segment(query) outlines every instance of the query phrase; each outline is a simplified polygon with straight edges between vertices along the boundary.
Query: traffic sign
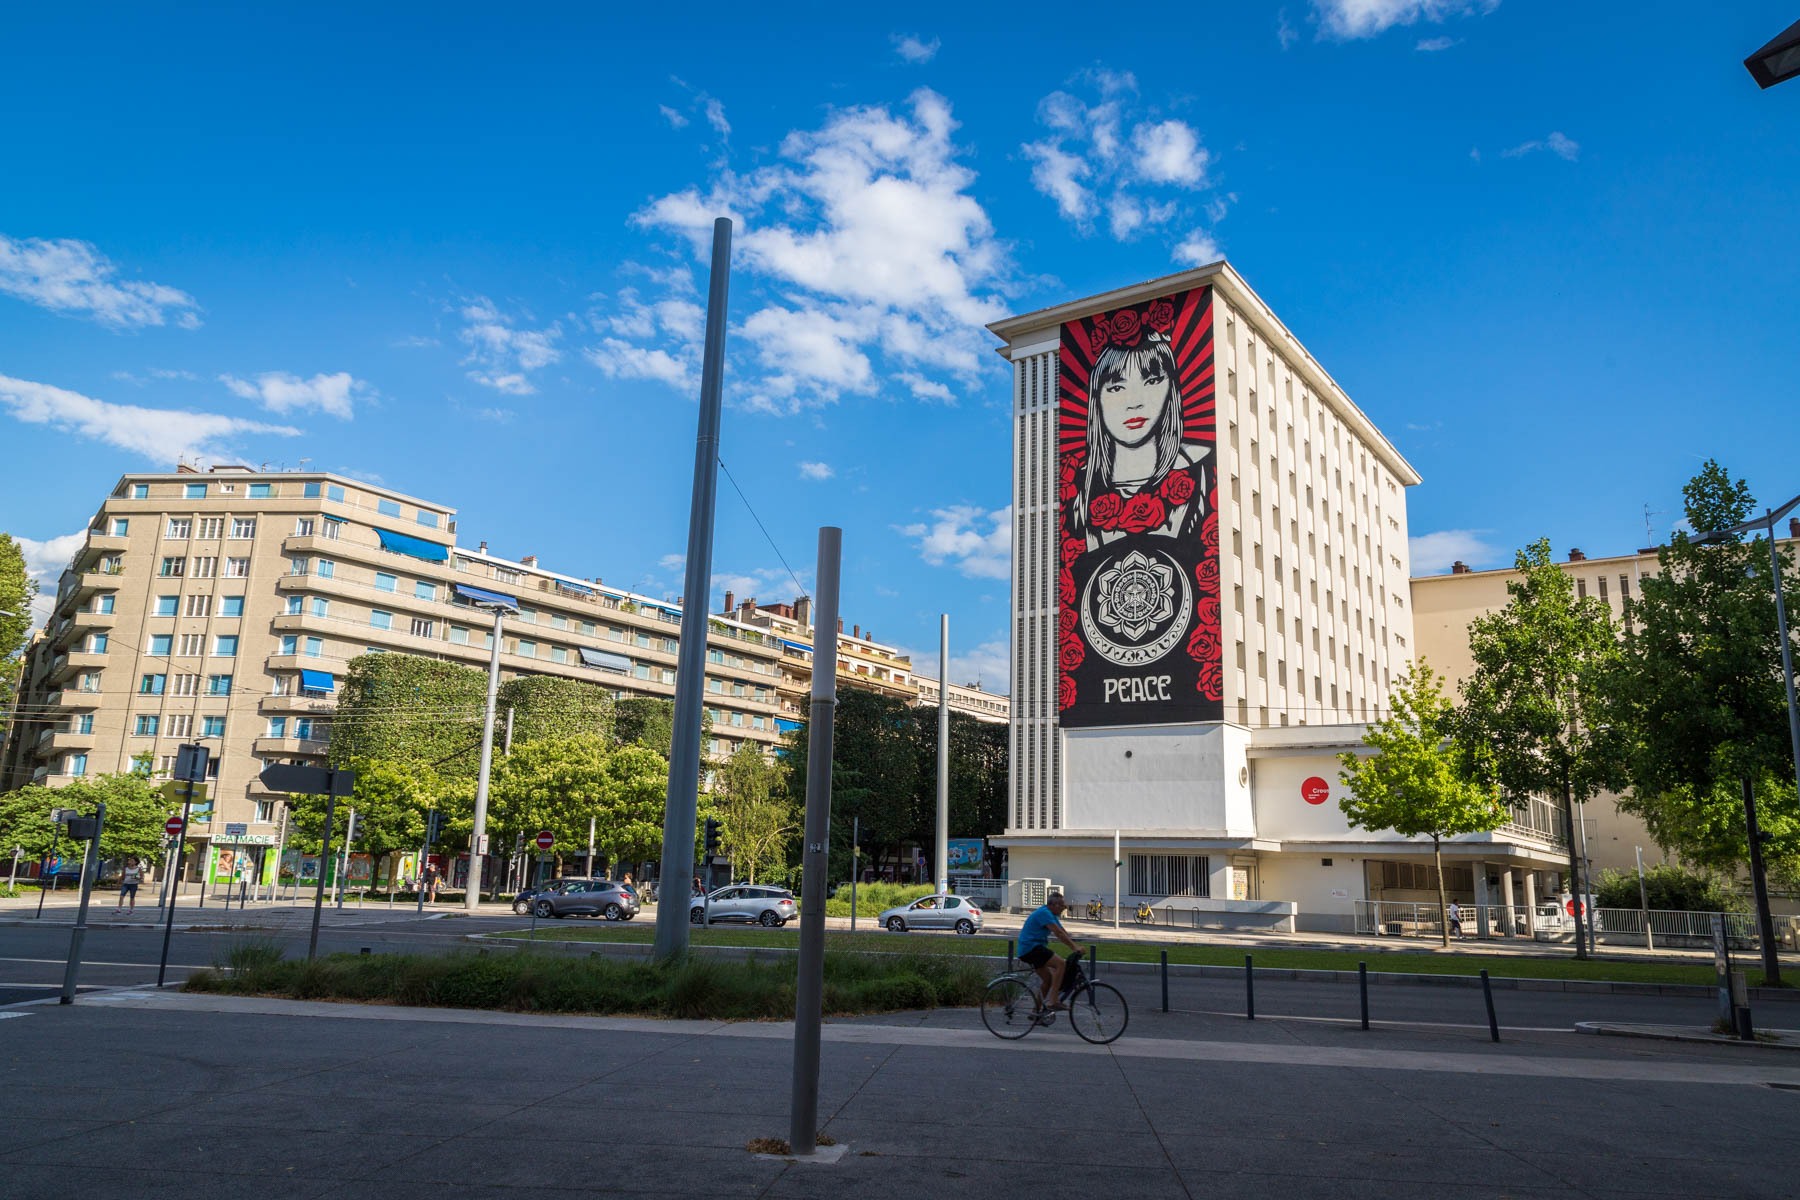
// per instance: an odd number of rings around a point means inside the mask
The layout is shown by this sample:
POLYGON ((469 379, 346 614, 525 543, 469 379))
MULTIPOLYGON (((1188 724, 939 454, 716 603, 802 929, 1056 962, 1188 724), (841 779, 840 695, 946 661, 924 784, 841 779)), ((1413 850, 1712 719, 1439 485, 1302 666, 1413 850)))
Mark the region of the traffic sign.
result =
POLYGON ((541 830, 536 836, 535 842, 539 850, 547 852, 553 848, 555 841, 553 833, 548 830, 541 830))
POLYGON ((182 835, 184 828, 184 820, 179 816, 171 816, 166 821, 164 827, 166 835, 171 838, 176 838, 182 835))
POLYGON ((159 790, 162 796, 174 804, 180 804, 188 799, 188 788, 193 792, 191 798, 195 806, 200 807, 206 804, 209 792, 209 784, 173 781, 162 784, 159 790))
POLYGON ((285 763, 268 765, 261 771, 258 778, 263 785, 271 790, 294 793, 346 796, 353 795, 355 772, 349 769, 334 770, 321 767, 285 763))
POLYGON ((227 836, 232 837, 241 836, 248 833, 247 823, 227 823, 225 830, 227 836))

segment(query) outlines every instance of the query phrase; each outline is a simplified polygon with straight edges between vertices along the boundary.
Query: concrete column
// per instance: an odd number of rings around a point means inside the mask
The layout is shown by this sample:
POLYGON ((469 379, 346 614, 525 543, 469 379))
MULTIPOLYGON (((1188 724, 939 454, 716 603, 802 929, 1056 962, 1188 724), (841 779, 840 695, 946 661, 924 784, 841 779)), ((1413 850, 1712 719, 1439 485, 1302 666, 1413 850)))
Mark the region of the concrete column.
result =
POLYGON ((1528 866, 1523 872, 1525 916, 1524 931, 1526 936, 1533 937, 1535 933, 1536 886, 1535 871, 1528 866))
POLYGON ((1472 866, 1473 897, 1476 908, 1476 930, 1478 938, 1484 940, 1491 936, 1491 926, 1489 906, 1491 902, 1487 880, 1488 874, 1488 863, 1477 860, 1472 866))
POLYGON ((1514 932, 1513 918, 1515 906, 1513 877, 1513 869, 1508 865, 1503 868, 1500 878, 1501 903, 1507 911, 1501 925, 1501 932, 1508 937, 1514 932))

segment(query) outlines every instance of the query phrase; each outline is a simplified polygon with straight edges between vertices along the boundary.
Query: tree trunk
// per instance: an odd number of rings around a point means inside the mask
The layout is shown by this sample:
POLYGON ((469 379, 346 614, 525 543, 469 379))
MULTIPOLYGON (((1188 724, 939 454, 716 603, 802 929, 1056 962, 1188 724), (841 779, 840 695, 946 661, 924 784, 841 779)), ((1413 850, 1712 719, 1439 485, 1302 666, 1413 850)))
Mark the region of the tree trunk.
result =
POLYGON ((1577 838, 1576 819, 1573 805, 1572 786, 1567 770, 1564 771, 1562 805, 1565 817, 1570 873, 1570 888, 1575 921, 1576 951, 1577 961, 1590 959, 1586 931, 1589 915, 1586 908, 1586 890, 1579 866, 1579 843, 1577 838))
POLYGON ((1442 867, 1440 837, 1433 833, 1434 861, 1440 910, 1441 945, 1447 950, 1450 944, 1449 933, 1449 924, 1446 883, 1442 867))
POLYGON ((1757 820, 1752 778, 1746 774, 1742 780, 1748 839, 1748 846, 1764 972, 1764 987, 1781 987, 1778 951, 1771 914, 1762 849, 1763 836, 1757 820))

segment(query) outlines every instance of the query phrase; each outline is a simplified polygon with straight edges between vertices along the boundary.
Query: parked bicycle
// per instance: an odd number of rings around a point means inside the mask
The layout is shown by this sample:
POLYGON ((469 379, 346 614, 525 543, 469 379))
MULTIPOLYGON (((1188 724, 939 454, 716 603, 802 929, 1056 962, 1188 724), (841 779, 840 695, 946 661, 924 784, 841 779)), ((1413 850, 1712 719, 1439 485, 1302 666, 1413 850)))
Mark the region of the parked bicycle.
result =
POLYGON ((1141 901, 1134 910, 1134 918, 1137 924, 1151 924, 1155 918, 1151 906, 1141 901))
POLYGON ((1097 922, 1103 920, 1104 908, 1102 900, 1097 896, 1085 904, 1085 915, 1087 919, 1097 922))
MULTIPOLYGON (((1088 979, 1080 966, 1084 951, 1076 951, 1068 956, 1060 997, 1067 1006, 1070 1025, 1081 1038, 1093 1044, 1107 1044, 1117 1039, 1127 1027, 1129 1016, 1127 1002, 1115 987, 1088 979)), ((982 998, 981 1012, 984 1025, 997 1036, 1012 1041, 1023 1037, 1038 1026, 1055 1024, 1056 1011, 1039 1006, 1035 974, 1028 968, 1004 973, 990 982, 982 998)))

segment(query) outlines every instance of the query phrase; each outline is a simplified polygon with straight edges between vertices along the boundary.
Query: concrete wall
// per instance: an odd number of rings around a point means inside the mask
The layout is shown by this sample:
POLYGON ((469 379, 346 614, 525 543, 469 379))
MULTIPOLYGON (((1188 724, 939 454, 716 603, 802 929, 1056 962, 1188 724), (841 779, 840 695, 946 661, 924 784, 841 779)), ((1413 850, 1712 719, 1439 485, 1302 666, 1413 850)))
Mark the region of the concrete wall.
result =
POLYGON ((1064 828, 1074 830, 1179 830, 1196 837, 1249 837, 1255 833, 1245 752, 1247 732, 1234 726, 1185 725, 1064 731, 1064 828))

